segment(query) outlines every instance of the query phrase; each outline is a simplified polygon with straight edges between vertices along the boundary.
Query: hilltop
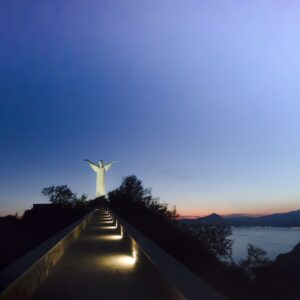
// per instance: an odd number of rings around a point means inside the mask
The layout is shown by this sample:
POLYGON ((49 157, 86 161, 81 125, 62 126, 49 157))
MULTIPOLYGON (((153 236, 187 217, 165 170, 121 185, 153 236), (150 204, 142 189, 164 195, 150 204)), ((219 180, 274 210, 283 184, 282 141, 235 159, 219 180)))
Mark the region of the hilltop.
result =
POLYGON ((300 227, 300 210, 295 210, 297 211, 292 211, 283 213, 279 213, 262 216, 257 217, 245 216, 222 216, 215 213, 211 214, 207 216, 194 219, 182 219, 181 222, 188 225, 198 225, 217 224, 221 224, 231 226, 260 226, 283 227, 300 227))

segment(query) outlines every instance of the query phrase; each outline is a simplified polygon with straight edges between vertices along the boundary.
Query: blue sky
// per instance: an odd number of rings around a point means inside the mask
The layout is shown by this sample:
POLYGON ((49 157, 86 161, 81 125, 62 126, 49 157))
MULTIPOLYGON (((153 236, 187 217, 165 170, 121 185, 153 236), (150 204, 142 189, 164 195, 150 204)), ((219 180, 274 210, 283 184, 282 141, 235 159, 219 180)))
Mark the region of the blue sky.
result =
POLYGON ((125 175, 136 174, 146 185, 152 187, 154 195, 178 208, 183 215, 200 215, 212 212, 225 213, 241 212, 266 213, 300 208, 300 173, 299 169, 300 127, 300 59, 300 7, 296 1, 118 1, 14 1, 2 0, 0 6, 0 201, 2 213, 21 211, 34 203, 46 201, 39 193, 43 187, 55 184, 68 184, 74 191, 94 196, 95 175, 83 161, 84 158, 109 161, 115 159, 120 161, 108 172, 107 185, 109 190, 118 186, 125 175))

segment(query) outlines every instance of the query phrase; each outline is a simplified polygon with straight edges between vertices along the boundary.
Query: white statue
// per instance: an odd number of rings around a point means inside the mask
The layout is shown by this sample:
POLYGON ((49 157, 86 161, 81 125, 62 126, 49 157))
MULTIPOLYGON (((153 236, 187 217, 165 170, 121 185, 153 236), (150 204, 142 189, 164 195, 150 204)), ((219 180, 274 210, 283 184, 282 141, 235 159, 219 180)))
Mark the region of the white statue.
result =
POLYGON ((87 160, 84 160, 88 162, 90 167, 97 173, 96 190, 96 197, 98 197, 105 196, 106 192, 105 191, 105 174, 111 167, 113 163, 117 162, 118 161, 113 161, 105 165, 104 165, 102 160, 99 161, 99 166, 90 161, 86 159, 87 160))

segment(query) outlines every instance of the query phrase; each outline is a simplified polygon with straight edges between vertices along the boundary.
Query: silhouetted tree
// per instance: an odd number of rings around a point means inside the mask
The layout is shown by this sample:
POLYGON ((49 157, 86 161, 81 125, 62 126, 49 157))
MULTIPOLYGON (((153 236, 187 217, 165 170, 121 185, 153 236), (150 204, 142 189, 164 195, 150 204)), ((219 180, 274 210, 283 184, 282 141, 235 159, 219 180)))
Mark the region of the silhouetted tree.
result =
POLYGON ((140 180, 134 175, 130 175, 132 176, 125 177, 122 182, 120 187, 117 191, 120 193, 133 201, 139 201, 143 202, 147 205, 151 203, 152 197, 151 189, 149 188, 144 188, 141 180, 140 180))
POLYGON ((49 201, 54 204, 62 206, 62 207, 69 206, 77 207, 77 208, 85 206, 87 203, 87 197, 84 193, 79 197, 77 197, 77 194, 73 193, 71 189, 66 185, 61 185, 57 186, 53 186, 47 187, 42 190, 42 194, 48 197, 49 197, 49 201))
POLYGON ((57 204, 61 206, 66 206, 76 200, 76 196, 67 185, 60 185, 58 186, 53 186, 47 187, 42 190, 42 194, 48 197, 49 197, 49 201, 54 204, 57 204))
POLYGON ((179 261, 219 290, 223 292, 231 299, 249 299, 241 297, 249 287, 250 282, 248 277, 244 270, 235 265, 230 265, 218 259, 217 255, 231 254, 231 241, 227 239, 230 233, 230 228, 216 227, 217 228, 208 227, 199 229, 196 233, 186 226, 178 221, 178 215, 175 208, 170 210, 167 203, 160 203, 158 199, 152 197, 151 189, 144 187, 141 181, 134 174, 123 179, 121 186, 113 191, 109 193, 109 206, 116 214, 123 218, 129 223, 134 226, 146 236, 179 261))
POLYGON ((135 210, 138 207, 150 210, 151 212, 162 216, 167 219, 172 220, 177 219, 178 215, 175 206, 173 209, 169 209, 167 203, 160 203, 158 198, 153 198, 152 193, 150 188, 145 188, 142 183, 135 175, 132 175, 124 178, 120 187, 113 191, 109 193, 109 198, 112 205, 118 209, 119 208, 125 205, 128 207, 132 205, 135 206, 135 210))
POLYGON ((213 253, 218 256, 223 256, 231 258, 232 252, 232 247, 233 241, 229 237, 231 236, 232 232, 230 227, 222 225, 202 225, 192 230, 193 233, 200 242, 208 249, 213 253))
POLYGON ((78 198, 75 193, 75 197, 77 197, 72 201, 72 205, 76 208, 81 208, 86 206, 87 204, 87 195, 83 194, 78 198))
POLYGON ((259 247, 254 246, 254 245, 249 243, 248 246, 247 251, 247 255, 246 259, 240 261, 239 265, 253 278, 255 277, 255 269, 256 269, 263 266, 269 265, 272 261, 266 257, 267 254, 265 250, 259 247))
POLYGON ((67 226, 71 224, 89 212, 93 208, 87 200, 87 196, 83 195, 80 197, 73 193, 69 187, 65 185, 58 186, 51 186, 43 189, 42 194, 48 197, 51 203, 56 205, 45 205, 47 206, 36 205, 31 209, 26 210, 22 217, 14 216, 0 217, 0 234, 1 238, 0 245, 0 269, 5 267, 24 254, 39 244, 52 236, 67 226))

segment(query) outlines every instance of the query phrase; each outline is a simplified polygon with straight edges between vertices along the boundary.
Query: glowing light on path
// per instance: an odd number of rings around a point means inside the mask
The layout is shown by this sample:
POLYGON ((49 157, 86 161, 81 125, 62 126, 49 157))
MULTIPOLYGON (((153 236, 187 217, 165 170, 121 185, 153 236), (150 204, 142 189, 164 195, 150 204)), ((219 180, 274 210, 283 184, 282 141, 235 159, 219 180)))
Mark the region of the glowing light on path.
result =
POLYGON ((113 240, 120 240, 123 238, 119 235, 103 235, 99 237, 98 238, 98 239, 103 240, 108 240, 106 241, 113 240))
POLYGON ((105 221, 107 220, 103 221, 101 220, 99 221, 103 224, 112 224, 114 221, 113 220, 109 221, 105 221))
POLYGON ((123 239, 124 234, 123 232, 123 228, 124 227, 120 226, 121 230, 119 236, 118 234, 114 235, 102 235, 96 239, 105 240, 119 240, 123 239))
POLYGON ((132 244, 132 255, 130 256, 123 256, 118 259, 118 262, 124 264, 122 265, 133 266, 136 264, 138 258, 137 253, 138 250, 136 242, 133 239, 132 244))
MULTIPOLYGON (((112 226, 102 226, 96 227, 99 229, 104 230, 108 230, 117 229, 118 227, 118 222, 116 219, 116 224, 112 226)), ((113 224, 113 222, 100 222, 100 224, 113 224)))
POLYGON ((134 269, 137 263, 138 259, 138 249, 137 245, 134 240, 133 242, 132 240, 132 248, 131 255, 111 255, 103 256, 98 259, 98 263, 101 267, 105 267, 114 269, 118 269, 127 270, 129 271, 134 269))

